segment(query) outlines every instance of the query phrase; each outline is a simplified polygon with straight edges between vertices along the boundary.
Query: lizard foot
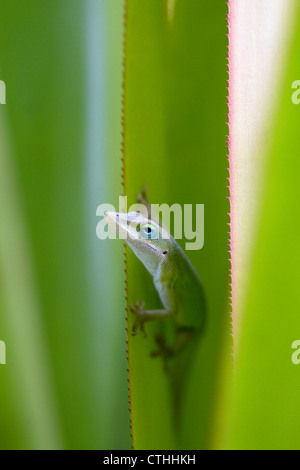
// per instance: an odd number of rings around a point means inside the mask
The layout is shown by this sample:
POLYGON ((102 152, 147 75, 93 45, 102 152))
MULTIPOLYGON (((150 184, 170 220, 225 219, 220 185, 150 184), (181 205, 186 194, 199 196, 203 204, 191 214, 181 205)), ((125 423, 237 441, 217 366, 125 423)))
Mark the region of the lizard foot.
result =
POLYGON ((141 192, 137 194, 137 201, 138 203, 143 205, 147 210, 149 220, 150 219, 152 219, 151 209, 151 205, 149 199, 148 200, 147 190, 146 186, 143 186, 141 192))
POLYGON ((158 345, 158 350, 152 351, 151 356, 151 357, 155 358, 156 357, 162 357, 165 372, 169 374, 170 373, 169 360, 173 355, 174 353, 173 348, 168 346, 166 340, 165 336, 161 334, 157 334, 155 337, 156 344, 158 345))
POLYGON ((155 337, 156 343, 158 346, 158 350, 152 351, 151 357, 162 357, 164 364, 164 368, 167 373, 170 373, 170 368, 169 366, 170 360, 182 352, 190 341, 194 338, 195 334, 194 328, 190 327, 177 327, 177 337, 175 343, 171 346, 167 344, 165 336, 161 334, 157 334, 155 337))
POLYGON ((156 344, 158 345, 159 349, 151 352, 151 357, 155 357, 162 356, 165 358, 168 358, 172 356, 173 354, 173 348, 172 348, 168 346, 164 335, 160 334, 157 334, 155 337, 156 344))
POLYGON ((140 329, 143 333, 145 338, 147 336, 146 332, 144 328, 144 324, 147 320, 144 308, 145 304, 143 301, 140 305, 140 303, 136 301, 134 306, 130 306, 130 311, 137 316, 137 318, 132 330, 132 334, 134 337, 137 333, 138 328, 140 327, 140 329))
POLYGON ((143 186, 141 192, 137 194, 137 202, 146 206, 147 208, 150 204, 147 194, 147 190, 146 186, 143 186))

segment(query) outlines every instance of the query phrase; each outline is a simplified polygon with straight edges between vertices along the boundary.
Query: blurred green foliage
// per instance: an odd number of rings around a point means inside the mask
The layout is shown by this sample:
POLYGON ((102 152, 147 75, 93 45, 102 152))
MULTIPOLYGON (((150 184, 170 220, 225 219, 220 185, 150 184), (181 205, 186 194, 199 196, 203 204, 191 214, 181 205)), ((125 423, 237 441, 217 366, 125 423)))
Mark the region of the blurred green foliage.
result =
POLYGON ((0 34, 0 70, 7 87, 7 104, 1 107, 1 254, 1 320, 0 335, 7 345, 7 365, 1 367, 0 408, 0 448, 126 448, 130 446, 125 353, 124 274, 119 267, 122 248, 96 239, 96 206, 103 202, 116 202, 120 190, 120 133, 122 1, 90 0, 86 2, 68 0, 52 1, 2 0, 0 4, 1 27, 0 34))
POLYGON ((250 269, 250 277, 245 296, 245 302, 239 314, 242 318, 237 352, 236 377, 233 389, 225 442, 225 448, 242 449, 299 449, 299 437, 298 433, 300 416, 299 396, 300 386, 299 366, 292 364, 292 343, 300 337, 300 326, 299 265, 300 261, 298 205, 300 196, 299 177, 300 173, 299 146, 299 105, 292 104, 292 83, 300 77, 299 43, 300 39, 300 7, 295 3, 295 32, 292 27, 288 33, 289 46, 286 66, 276 102, 276 112, 272 118, 272 130, 266 149, 266 165, 261 198, 259 204, 259 220, 250 269))

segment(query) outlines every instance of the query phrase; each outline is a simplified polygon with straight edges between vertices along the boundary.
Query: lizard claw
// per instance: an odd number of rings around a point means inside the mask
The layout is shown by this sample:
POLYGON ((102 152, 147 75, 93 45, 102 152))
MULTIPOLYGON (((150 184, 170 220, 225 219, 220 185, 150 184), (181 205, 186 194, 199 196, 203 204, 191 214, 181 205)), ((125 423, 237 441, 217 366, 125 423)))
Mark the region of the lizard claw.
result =
POLYGON ((158 345, 158 350, 155 350, 151 352, 151 357, 154 358, 161 356, 163 360, 164 368, 165 372, 170 375, 171 370, 169 366, 169 360, 172 358, 173 354, 173 350, 167 344, 165 336, 158 333, 155 337, 156 344, 158 345))
POLYGON ((158 350, 152 351, 151 356, 151 357, 155 357, 162 356, 166 358, 168 358, 172 356, 173 354, 173 350, 167 344, 165 336, 160 334, 158 334, 155 336, 155 340, 158 347, 158 350))
POLYGON ((146 206, 150 205, 149 204, 149 200, 147 194, 147 190, 146 186, 143 186, 141 192, 137 194, 137 201, 142 204, 146 206))
POLYGON ((146 186, 143 186, 143 187, 140 193, 137 194, 137 202, 142 205, 147 209, 148 218, 150 219, 152 218, 151 211, 151 205, 148 198, 146 186))
POLYGON ((137 333, 139 326, 146 339, 147 335, 144 326, 145 320, 146 322, 145 309, 144 311, 145 304, 143 301, 140 305, 140 303, 136 301, 134 306, 130 306, 130 311, 136 315, 137 319, 133 327, 132 334, 134 337, 137 333))

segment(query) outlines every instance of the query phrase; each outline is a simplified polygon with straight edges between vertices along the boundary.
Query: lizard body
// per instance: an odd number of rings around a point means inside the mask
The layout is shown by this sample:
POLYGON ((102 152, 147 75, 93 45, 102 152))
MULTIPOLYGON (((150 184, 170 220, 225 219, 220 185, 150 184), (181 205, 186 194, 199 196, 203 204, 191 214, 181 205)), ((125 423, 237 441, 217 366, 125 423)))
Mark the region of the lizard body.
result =
POLYGON ((105 216, 109 225, 114 225, 121 237, 126 239, 128 245, 145 266, 152 276, 154 283, 164 307, 160 310, 144 310, 144 305, 137 302, 130 310, 138 317, 133 331, 135 335, 139 326, 144 332, 144 323, 151 321, 160 321, 173 318, 179 332, 183 328, 192 330, 194 338, 200 334, 204 326, 205 312, 205 299, 202 285, 196 272, 182 249, 174 238, 153 220, 149 219, 139 212, 120 213, 114 212, 107 212, 105 216))

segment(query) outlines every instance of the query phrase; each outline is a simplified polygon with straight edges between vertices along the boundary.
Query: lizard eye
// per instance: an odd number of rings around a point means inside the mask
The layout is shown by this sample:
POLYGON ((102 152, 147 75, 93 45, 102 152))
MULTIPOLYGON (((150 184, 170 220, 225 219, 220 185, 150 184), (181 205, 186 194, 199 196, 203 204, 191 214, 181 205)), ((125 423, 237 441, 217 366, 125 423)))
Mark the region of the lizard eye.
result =
POLYGON ((140 227, 140 230, 139 230, 142 236, 147 239, 154 239, 158 238, 158 232, 155 226, 151 224, 145 224, 140 227))

